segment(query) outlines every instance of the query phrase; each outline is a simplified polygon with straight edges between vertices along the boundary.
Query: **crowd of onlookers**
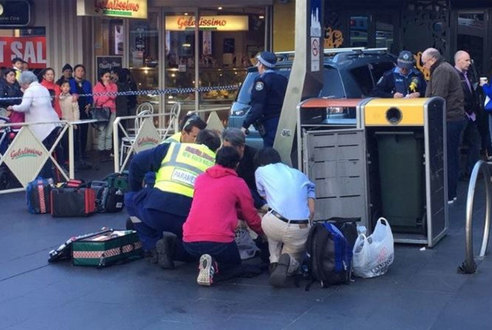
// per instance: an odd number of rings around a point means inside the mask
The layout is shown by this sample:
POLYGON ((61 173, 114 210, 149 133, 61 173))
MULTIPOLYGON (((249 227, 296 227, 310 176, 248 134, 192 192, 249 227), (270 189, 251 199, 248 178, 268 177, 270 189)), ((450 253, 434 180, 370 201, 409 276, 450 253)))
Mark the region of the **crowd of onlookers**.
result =
MULTIPOLYGON (((28 69, 27 63, 20 58, 13 58, 11 68, 2 68, 0 76, 0 108, 4 108, 1 114, 8 117, 11 123, 53 122, 50 124, 32 125, 31 129, 37 138, 41 142, 49 149, 53 144, 61 127, 55 123, 60 120, 72 122, 91 118, 91 109, 107 107, 110 111, 109 121, 93 124, 96 132, 97 152, 95 162, 110 160, 112 145, 112 125, 116 116, 127 116, 135 114, 137 103, 137 95, 116 95, 116 92, 124 92, 137 90, 137 86, 128 69, 123 68, 103 69, 98 72, 98 81, 93 85, 86 77, 86 70, 83 64, 78 64, 73 67, 69 64, 63 66, 61 75, 57 80, 54 68, 45 68, 36 74, 28 69)), ((74 143, 76 160, 83 160, 87 149, 89 124, 81 124, 75 126, 74 143)), ((59 158, 68 159, 68 139, 64 138, 56 153, 59 158)), ((83 162, 77 162, 81 167, 87 163, 83 162)), ((21 127, 13 126, 14 131, 21 127)), ((126 122, 121 122, 124 127, 126 122)))

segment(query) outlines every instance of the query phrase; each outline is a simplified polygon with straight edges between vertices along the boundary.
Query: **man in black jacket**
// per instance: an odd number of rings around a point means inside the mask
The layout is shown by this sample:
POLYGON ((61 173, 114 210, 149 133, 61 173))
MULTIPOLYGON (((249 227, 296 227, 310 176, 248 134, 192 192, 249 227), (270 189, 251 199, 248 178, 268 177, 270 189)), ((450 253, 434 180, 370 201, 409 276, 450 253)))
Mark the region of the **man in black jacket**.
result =
POLYGON ((236 171, 239 177, 243 178, 247 184, 251 192, 254 202, 256 209, 260 209, 267 203, 257 192, 254 172, 255 174, 256 167, 254 163, 254 157, 257 151, 255 148, 246 145, 244 133, 240 129, 234 128, 227 128, 222 133, 223 146, 232 146, 239 152, 241 159, 237 168, 236 171))
POLYGON ((480 154, 480 147, 481 141, 478 126, 478 122, 479 106, 477 94, 468 76, 468 70, 471 64, 471 59, 469 54, 465 51, 459 49, 454 56, 455 68, 458 73, 459 74, 464 95, 464 105, 465 115, 467 119, 465 128, 463 132, 463 144, 468 145, 468 151, 466 167, 463 171, 461 176, 468 177, 472 170, 475 163, 479 160, 480 154))

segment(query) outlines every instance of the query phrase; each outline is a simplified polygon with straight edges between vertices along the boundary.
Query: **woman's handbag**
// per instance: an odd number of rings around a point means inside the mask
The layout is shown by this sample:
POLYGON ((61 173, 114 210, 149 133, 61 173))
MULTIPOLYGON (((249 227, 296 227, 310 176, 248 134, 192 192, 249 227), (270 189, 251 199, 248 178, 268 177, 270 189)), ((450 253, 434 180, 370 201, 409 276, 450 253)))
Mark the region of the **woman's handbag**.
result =
POLYGON ((367 237, 363 234, 359 235, 354 245, 353 254, 353 269, 354 275, 365 278, 369 278, 379 276, 385 274, 392 263, 394 259, 394 242, 392 232, 389 224, 387 220, 383 218, 379 218, 373 233, 367 237))
POLYGON ((106 124, 109 122, 109 117, 110 119, 111 112, 109 107, 95 107, 90 110, 91 118, 103 123, 106 124))

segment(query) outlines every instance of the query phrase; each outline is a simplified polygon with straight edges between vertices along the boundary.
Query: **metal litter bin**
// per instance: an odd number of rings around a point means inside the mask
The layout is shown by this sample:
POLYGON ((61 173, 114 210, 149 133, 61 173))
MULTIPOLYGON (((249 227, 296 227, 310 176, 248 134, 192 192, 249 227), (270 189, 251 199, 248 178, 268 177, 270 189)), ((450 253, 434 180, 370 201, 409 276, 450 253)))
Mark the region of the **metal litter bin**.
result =
POLYGON ((364 129, 368 156, 369 213, 373 222, 380 216, 386 217, 393 229, 395 242, 425 244, 432 248, 446 233, 448 226, 446 150, 445 111, 444 100, 437 97, 426 99, 372 99, 360 108, 360 125, 364 129))

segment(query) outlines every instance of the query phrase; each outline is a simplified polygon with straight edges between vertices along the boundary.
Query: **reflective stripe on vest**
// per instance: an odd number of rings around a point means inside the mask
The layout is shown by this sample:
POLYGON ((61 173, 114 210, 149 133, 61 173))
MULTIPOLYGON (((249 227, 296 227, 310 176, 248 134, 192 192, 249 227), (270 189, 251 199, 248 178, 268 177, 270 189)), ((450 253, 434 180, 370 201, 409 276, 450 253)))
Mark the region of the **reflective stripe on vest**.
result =
POLYGON ((163 191, 179 194, 193 198, 194 187, 194 183, 198 175, 202 173, 208 168, 214 165, 215 161, 215 153, 213 152, 204 145, 200 145, 188 143, 173 143, 170 144, 167 154, 161 162, 161 166, 156 175, 156 181, 154 187, 163 191))

